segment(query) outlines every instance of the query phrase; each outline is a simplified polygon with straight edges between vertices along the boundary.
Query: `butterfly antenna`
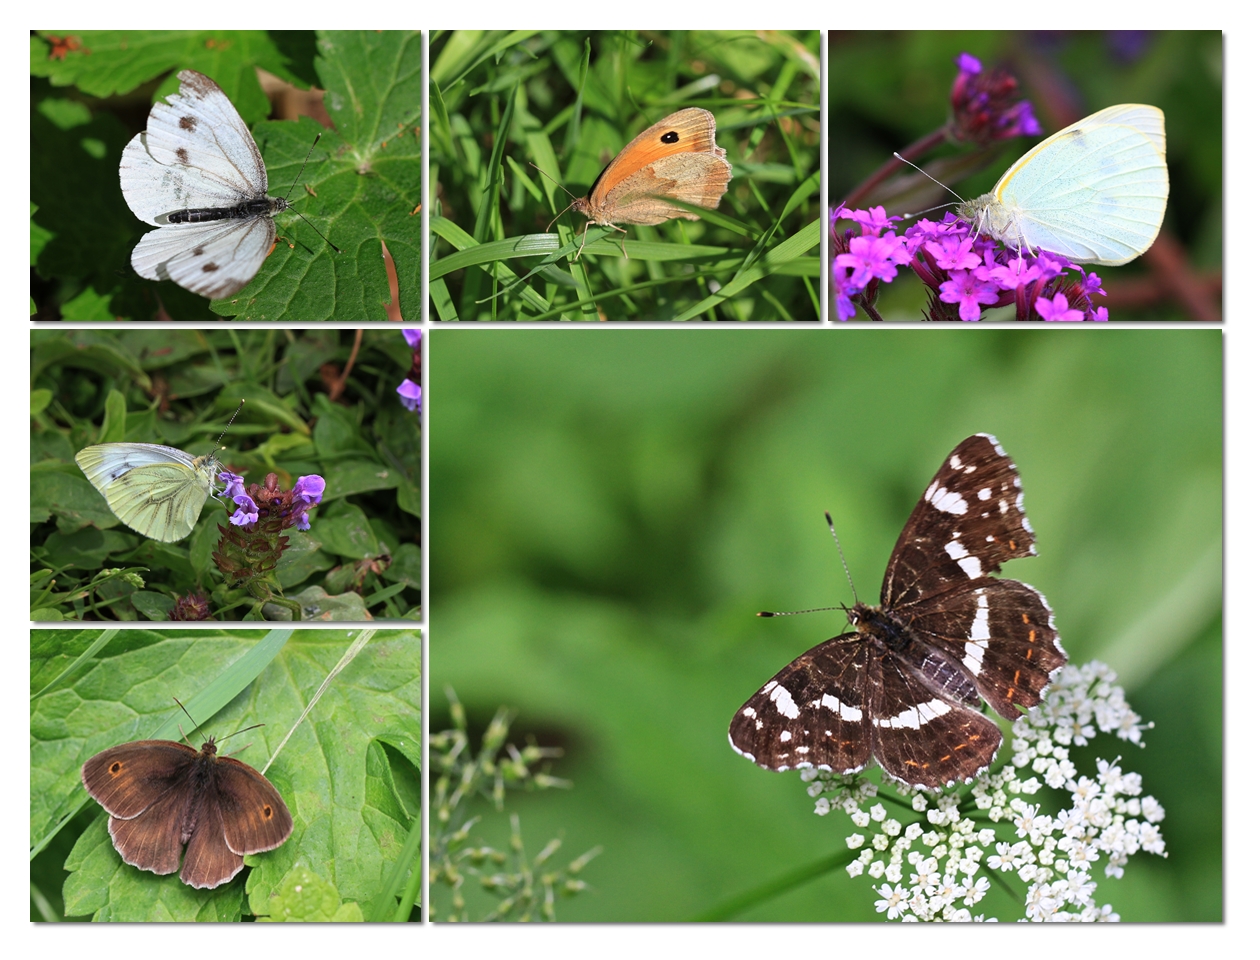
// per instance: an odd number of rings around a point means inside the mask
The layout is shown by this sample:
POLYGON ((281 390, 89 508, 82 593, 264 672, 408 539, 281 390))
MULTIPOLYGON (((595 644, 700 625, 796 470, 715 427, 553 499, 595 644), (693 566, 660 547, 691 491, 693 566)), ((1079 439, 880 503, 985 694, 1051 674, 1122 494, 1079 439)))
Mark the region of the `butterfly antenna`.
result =
POLYGON ((229 420, 219 437, 216 441, 215 446, 219 449, 224 449, 220 445, 224 436, 240 412, 244 405, 246 399, 242 399, 239 404, 237 409, 229 420))
POLYGON ((894 151, 893 156, 917 170, 929 179, 958 198, 959 202, 965 202, 963 198, 959 195, 950 187, 933 177, 920 167, 912 162, 903 157, 898 153, 894 151))
MULTIPOLYGON (((824 513, 825 518, 838 551, 849 583, 854 596, 855 603, 858 602, 855 585, 853 581, 836 532, 832 518, 829 512, 824 513)), ((846 611, 849 609, 844 607, 846 611)))
MULTIPOLYGON (((561 183, 532 162, 529 162, 531 166, 554 183, 574 200, 580 199, 574 195, 561 183)), ((562 214, 567 211, 568 207, 561 211, 562 214)), ((556 222, 553 219, 552 223, 556 222)))
POLYGON ((760 611, 755 615, 759 617, 775 617, 790 616, 809 613, 842 610, 847 612, 849 608, 843 605, 792 611, 760 611))
MULTIPOLYGON (((316 135, 316 139, 308 150, 308 154, 285 199, 286 206, 288 203, 288 198, 292 193, 305 168, 311 154, 322 136, 322 132, 316 135)), ((344 252, 334 244, 305 217, 299 211, 292 210, 301 218, 327 243, 339 254, 344 252)))
MULTIPOLYGON (((180 708, 194 725, 194 732, 200 727, 195 720, 180 701, 175 696, 173 698, 180 708)), ((181 734, 187 742, 187 735, 183 732, 181 724, 180 728, 181 734)))

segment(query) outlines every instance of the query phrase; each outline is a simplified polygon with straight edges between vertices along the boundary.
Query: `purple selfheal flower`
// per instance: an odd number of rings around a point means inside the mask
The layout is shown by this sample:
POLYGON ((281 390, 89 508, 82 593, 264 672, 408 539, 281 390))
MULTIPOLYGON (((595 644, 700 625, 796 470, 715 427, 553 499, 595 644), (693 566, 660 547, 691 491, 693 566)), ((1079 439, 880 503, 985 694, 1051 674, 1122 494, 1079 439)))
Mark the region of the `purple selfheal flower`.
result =
POLYGON ((230 523, 237 526, 244 526, 258 522, 259 508, 253 499, 242 489, 239 494, 231 498, 238 508, 229 519, 230 523))
POLYGON ((309 508, 320 503, 326 485, 324 479, 318 475, 300 476, 293 489, 294 505, 293 515, 297 518, 296 528, 300 531, 305 531, 311 529, 308 514, 309 508))
POLYGON ((218 476, 219 481, 225 485, 225 489, 221 496, 232 498, 244 493, 243 477, 230 472, 226 470, 222 470, 218 476))
POLYGON ((984 72, 980 60, 967 53, 961 53, 955 62, 959 69, 951 91, 953 117, 949 130, 956 140, 984 145, 1018 136, 1039 134, 1041 130, 1028 100, 1017 101, 1018 82, 1008 73, 1000 69, 984 72))
POLYGON ((320 502, 326 486, 325 480, 320 475, 305 475, 298 478, 293 489, 294 497, 301 500, 307 505, 314 505, 320 502))
POLYGON ((421 385, 405 378, 397 388, 397 392, 404 407, 409 410, 420 414, 422 407, 422 389, 421 385))
POLYGON ((423 330, 406 329, 402 331, 406 340, 413 350, 413 360, 411 369, 406 377, 396 389, 402 404, 407 410, 420 414, 422 394, 421 384, 422 372, 421 345, 423 330))

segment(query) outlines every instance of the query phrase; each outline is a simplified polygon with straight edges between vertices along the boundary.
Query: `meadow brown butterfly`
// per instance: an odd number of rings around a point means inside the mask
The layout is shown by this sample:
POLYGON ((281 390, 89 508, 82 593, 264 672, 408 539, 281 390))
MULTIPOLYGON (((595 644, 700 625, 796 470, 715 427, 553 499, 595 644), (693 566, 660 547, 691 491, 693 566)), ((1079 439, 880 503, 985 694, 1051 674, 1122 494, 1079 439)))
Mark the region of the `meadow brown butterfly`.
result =
POLYGON ((179 879, 195 888, 214 888, 232 879, 243 867, 243 855, 269 851, 282 845, 294 829, 291 815, 279 793, 265 777, 250 766, 228 757, 218 757, 214 737, 209 737, 200 750, 175 741, 145 740, 119 745, 96 754, 83 765, 81 776, 87 791, 110 815, 109 830, 114 846, 126 863, 157 874, 170 874, 180 868, 181 849, 187 844, 179 879))
POLYGON ((655 225, 674 218, 698 220, 699 216, 672 204, 671 199, 710 209, 716 209, 731 179, 732 169, 725 152, 715 141, 716 122, 712 112, 691 106, 669 115, 634 138, 599 175, 585 198, 575 199, 569 207, 588 217, 579 251, 580 255, 590 225, 609 226, 626 233, 618 224, 655 225))

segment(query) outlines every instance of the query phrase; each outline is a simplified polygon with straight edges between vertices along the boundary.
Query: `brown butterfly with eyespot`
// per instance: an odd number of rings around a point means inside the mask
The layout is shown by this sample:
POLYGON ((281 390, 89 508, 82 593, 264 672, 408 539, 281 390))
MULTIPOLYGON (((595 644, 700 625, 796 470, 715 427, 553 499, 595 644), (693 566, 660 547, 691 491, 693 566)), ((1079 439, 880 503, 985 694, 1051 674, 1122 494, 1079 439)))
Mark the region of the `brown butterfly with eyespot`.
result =
MULTIPOLYGON (((585 198, 575 198, 568 208, 588 217, 578 255, 584 247, 587 232, 592 224, 611 227, 625 235, 627 231, 617 224, 655 225, 676 217, 696 221, 701 217, 670 202, 676 200, 707 209, 716 209, 732 177, 732 167, 726 159, 726 151, 715 143, 716 123, 713 114, 703 108, 691 107, 674 112, 635 137, 598 176, 585 198)), ((622 241, 623 256, 626 256, 624 235, 622 241)))
POLYGON ((293 831, 293 818, 278 791, 261 773, 234 758, 218 756, 215 738, 209 736, 199 752, 188 744, 162 740, 141 740, 100 751, 83 765, 81 776, 88 793, 108 812, 112 844, 126 863, 160 875, 177 871, 184 851, 180 880, 192 887, 210 889, 227 882, 243 869, 243 855, 271 851, 285 842, 293 831))

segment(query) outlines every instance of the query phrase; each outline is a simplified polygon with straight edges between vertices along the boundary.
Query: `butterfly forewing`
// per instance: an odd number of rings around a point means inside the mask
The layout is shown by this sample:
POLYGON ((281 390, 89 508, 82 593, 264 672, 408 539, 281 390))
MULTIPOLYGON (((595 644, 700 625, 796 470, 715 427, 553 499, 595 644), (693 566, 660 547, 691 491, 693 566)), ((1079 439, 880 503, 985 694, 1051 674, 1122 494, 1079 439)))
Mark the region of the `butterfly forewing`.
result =
POLYGON ((849 617, 857 632, 829 640, 791 662, 737 712, 729 731, 733 747, 770 770, 813 765, 841 772, 858 771, 873 754, 889 775, 909 784, 938 787, 970 778, 992 761, 1002 741, 999 728, 979 712, 986 701, 1008 720, 1039 701, 1052 672, 1066 662, 1049 608, 1041 594, 1027 585, 990 576, 1004 561, 1035 554, 1032 529, 1024 515, 1021 484, 1014 464, 991 435, 979 434, 965 440, 952 451, 916 505, 892 553, 881 592, 881 607, 854 604, 849 617))
POLYGON ((244 200, 266 197, 268 182, 265 164, 245 124, 222 90, 203 74, 186 70, 179 73, 180 87, 172 102, 159 101, 152 106, 145 132, 134 137, 125 148, 120 168, 120 181, 126 201, 138 218, 153 225, 164 224, 171 213, 190 208, 230 207, 244 200))
POLYGON ((1002 562, 1035 554, 1032 530, 1024 514, 1022 489, 1014 464, 993 437, 981 434, 965 439, 949 455, 914 508, 892 552, 880 593, 883 608, 898 607, 962 586, 997 570, 1002 562))

